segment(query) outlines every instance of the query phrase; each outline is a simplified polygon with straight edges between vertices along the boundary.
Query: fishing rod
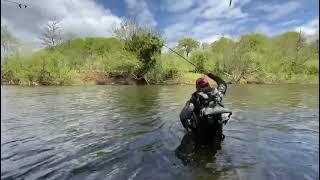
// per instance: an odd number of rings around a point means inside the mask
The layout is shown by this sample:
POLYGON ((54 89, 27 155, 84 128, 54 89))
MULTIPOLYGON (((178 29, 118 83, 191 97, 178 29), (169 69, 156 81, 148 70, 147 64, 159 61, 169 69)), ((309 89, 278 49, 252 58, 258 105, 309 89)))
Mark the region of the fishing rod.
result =
POLYGON ((165 45, 164 46, 176 54, 181 57, 189 63, 195 67, 198 67, 195 65, 183 56, 181 55, 180 54, 169 47, 165 45))
MULTIPOLYGON (((195 65, 183 56, 181 55, 177 52, 172 49, 164 44, 164 47, 168 48, 170 50, 185 60, 192 65, 197 68, 197 66, 195 65)), ((229 3, 229 9, 231 7, 232 1, 233 0, 230 0, 229 3)))

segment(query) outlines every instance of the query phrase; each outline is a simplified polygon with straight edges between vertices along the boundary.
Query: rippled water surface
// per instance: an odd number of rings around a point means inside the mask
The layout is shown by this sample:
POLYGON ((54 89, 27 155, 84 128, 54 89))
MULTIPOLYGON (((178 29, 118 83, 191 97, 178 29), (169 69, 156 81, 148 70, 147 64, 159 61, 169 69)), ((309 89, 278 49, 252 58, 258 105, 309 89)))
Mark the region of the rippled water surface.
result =
POLYGON ((231 121, 224 127, 225 140, 221 143, 219 148, 205 148, 201 151, 193 152, 188 137, 185 133, 179 119, 179 112, 186 101, 194 90, 194 86, 113 86, 63 87, 38 87, 34 88, 6 86, 1 86, 1 179, 140 179, 254 179, 319 179, 319 85, 245 85, 241 86, 231 85, 224 100, 225 105, 234 111, 231 121))

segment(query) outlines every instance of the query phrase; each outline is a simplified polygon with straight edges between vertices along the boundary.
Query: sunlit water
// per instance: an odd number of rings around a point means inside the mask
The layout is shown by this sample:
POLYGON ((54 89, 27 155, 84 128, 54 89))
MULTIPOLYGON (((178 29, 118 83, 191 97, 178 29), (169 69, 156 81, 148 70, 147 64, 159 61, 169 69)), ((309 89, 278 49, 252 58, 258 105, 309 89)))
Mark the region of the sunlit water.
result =
MULTIPOLYGON (((204 151, 200 154, 190 152, 187 147, 186 152, 177 153, 177 149, 185 133, 179 119, 179 113, 186 100, 191 96, 194 86, 100 86, 78 87, 41 87, 31 88, 23 87, 1 86, 1 179, 155 179, 255 179, 319 179, 319 85, 245 85, 241 86, 231 85, 224 100, 225 105, 234 112, 230 122, 224 127, 225 140, 221 144, 221 149, 204 151)), ((184 147, 180 147, 180 151, 184 151, 184 147)))

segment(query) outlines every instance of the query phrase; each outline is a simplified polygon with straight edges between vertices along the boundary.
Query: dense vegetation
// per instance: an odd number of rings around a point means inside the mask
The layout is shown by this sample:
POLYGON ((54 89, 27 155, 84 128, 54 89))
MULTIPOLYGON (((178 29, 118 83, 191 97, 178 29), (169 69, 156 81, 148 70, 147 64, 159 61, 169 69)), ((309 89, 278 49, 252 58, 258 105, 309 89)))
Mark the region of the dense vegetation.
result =
POLYGON ((1 61, 1 83, 28 85, 67 85, 89 83, 97 83, 101 81, 107 81, 112 77, 119 77, 143 80, 149 83, 194 83, 195 78, 201 76, 201 72, 208 70, 222 76, 229 81, 237 83, 273 83, 284 82, 317 83, 319 70, 319 53, 318 40, 307 42, 303 36, 295 32, 289 32, 270 38, 260 34, 250 34, 244 35, 237 41, 227 38, 223 38, 209 45, 204 44, 200 47, 198 41, 188 38, 181 39, 174 49, 183 54, 198 67, 194 67, 170 51, 164 51, 164 42, 160 34, 146 28, 142 28, 127 22, 116 30, 114 38, 88 38, 67 40, 58 45, 37 51, 30 55, 24 56, 14 54, 1 61))
POLYGON ((319 71, 319 53, 318 42, 316 41, 308 43, 299 33, 293 32, 288 32, 277 37, 269 38, 260 34, 253 34, 243 35, 240 40, 236 42, 226 38, 222 38, 218 41, 212 44, 210 48, 206 50, 194 53, 193 58, 194 62, 198 63, 198 69, 207 69, 225 76, 232 81, 237 82, 254 82, 258 83, 273 82, 295 82, 299 81, 301 83, 313 81, 316 82, 319 71))

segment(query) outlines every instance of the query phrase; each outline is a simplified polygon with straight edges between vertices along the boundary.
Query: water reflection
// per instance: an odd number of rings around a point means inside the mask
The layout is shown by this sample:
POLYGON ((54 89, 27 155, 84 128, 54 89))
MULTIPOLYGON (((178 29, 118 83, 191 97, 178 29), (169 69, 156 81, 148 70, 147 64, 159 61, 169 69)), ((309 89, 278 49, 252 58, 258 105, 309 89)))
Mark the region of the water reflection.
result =
POLYGON ((1 87, 1 133, 1 179, 185 179, 300 179, 319 179, 319 101, 318 86, 277 85, 271 86, 257 85, 235 86, 231 85, 224 101, 225 105, 234 111, 231 121, 225 126, 224 131, 226 138, 223 142, 214 140, 210 145, 196 148, 191 134, 185 134, 179 120, 179 112, 186 101, 194 90, 194 86, 101 86, 67 87, 48 87, 26 88, 7 86, 1 87))
POLYGON ((116 102, 115 103, 119 104, 119 111, 132 114, 139 115, 154 114, 158 112, 160 106, 159 105, 159 101, 160 97, 159 96, 161 91, 161 87, 149 86, 127 86, 127 87, 119 89, 115 92, 114 98, 116 102))
POLYGON ((305 107, 318 108, 319 104, 318 100, 313 97, 318 97, 319 93, 319 86, 309 85, 303 85, 287 84, 285 85, 252 85, 248 86, 244 85, 234 86, 230 86, 224 101, 226 105, 231 105, 228 99, 232 99, 232 106, 236 108, 248 108, 257 110, 260 109, 280 108, 295 107, 305 107))
POLYGON ((221 150, 221 146, 222 138, 218 137, 213 137, 211 142, 204 144, 199 144, 199 142, 195 141, 195 137, 193 136, 191 132, 189 132, 184 135, 179 146, 176 148, 175 153, 176 157, 180 159, 183 163, 183 164, 187 166, 198 167, 207 167, 209 162, 209 164, 213 162, 214 157, 218 150, 221 150))

